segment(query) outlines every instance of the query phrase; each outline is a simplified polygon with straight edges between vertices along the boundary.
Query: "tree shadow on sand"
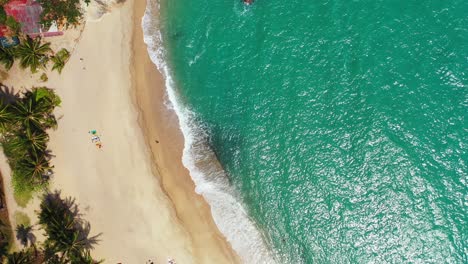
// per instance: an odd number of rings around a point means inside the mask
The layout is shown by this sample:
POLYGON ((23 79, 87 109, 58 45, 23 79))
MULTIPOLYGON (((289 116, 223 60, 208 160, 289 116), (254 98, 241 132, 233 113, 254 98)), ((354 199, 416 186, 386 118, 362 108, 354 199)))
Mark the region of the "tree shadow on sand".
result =
POLYGON ((83 219, 80 213, 77 205, 75 199, 70 197, 62 198, 59 191, 53 191, 45 194, 40 206, 41 210, 39 217, 39 222, 45 231, 47 239, 46 242, 46 246, 53 251, 71 255, 71 254, 80 255, 94 249, 95 245, 99 242, 100 233, 91 237, 91 227, 90 223, 83 219))
POLYGON ((33 227, 32 226, 28 226, 21 224, 16 227, 16 237, 21 244, 25 247, 26 247, 29 245, 34 245, 36 242, 36 238, 34 234, 32 233, 33 229, 33 227))
POLYGON ((14 92, 14 89, 4 85, 5 84, 0 83, 0 101, 4 103, 5 104, 10 104, 15 102, 19 98, 19 94, 14 92))

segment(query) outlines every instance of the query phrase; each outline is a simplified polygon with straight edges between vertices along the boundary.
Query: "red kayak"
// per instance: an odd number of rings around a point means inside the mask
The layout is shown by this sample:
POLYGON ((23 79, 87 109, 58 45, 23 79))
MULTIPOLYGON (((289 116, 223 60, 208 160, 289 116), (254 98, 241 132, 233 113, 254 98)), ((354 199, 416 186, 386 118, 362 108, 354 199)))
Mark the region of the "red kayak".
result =
POLYGON ((243 0, 244 4, 249 5, 253 3, 253 0, 243 0))

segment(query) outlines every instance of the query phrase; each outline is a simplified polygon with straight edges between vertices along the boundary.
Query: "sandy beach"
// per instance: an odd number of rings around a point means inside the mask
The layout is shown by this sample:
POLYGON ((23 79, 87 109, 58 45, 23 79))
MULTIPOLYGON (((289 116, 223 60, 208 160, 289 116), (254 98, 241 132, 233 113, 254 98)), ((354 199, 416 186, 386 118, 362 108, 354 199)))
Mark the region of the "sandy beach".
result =
MULTIPOLYGON (((208 204, 194 191, 195 187, 188 172, 183 166, 181 161, 183 138, 178 126, 177 116, 164 105, 165 89, 162 77, 150 60, 143 40, 141 20, 146 4, 143 0, 128 0, 98 21, 87 23, 68 63, 60 76, 55 72, 48 72, 49 80, 43 85, 55 89, 62 99, 62 106, 55 111, 59 121, 58 129, 51 132, 50 148, 55 156, 52 161, 55 168, 55 175, 51 183, 51 189, 60 189, 63 195, 75 197, 85 218, 91 222, 92 234, 101 233, 100 242, 93 252, 95 257, 105 259, 105 263, 144 263, 150 259, 158 263, 164 263, 169 256, 179 263, 239 263, 239 258, 215 225, 208 204), (90 130, 96 130, 103 144, 103 149, 98 149, 91 141, 90 130)), ((17 88, 40 84, 34 82, 35 78, 12 77, 6 84, 17 88)), ((38 202, 33 202, 31 206, 36 206, 38 202)))

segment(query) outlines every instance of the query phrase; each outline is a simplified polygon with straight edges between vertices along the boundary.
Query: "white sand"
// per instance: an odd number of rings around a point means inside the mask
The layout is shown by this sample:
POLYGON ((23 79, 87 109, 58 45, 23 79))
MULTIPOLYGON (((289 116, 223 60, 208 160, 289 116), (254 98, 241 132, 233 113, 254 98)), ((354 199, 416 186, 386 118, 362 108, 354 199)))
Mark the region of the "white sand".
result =
MULTIPOLYGON (((92 254, 97 258, 104 258, 107 263, 144 263, 150 259, 160 262, 172 257, 179 263, 234 263, 239 260, 213 223, 207 204, 193 190, 193 184, 188 175, 170 175, 171 171, 177 174, 185 169, 164 169, 165 164, 154 164, 150 157, 165 155, 170 152, 181 153, 181 148, 174 152, 164 148, 158 153, 152 153, 146 144, 142 130, 138 124, 138 112, 133 103, 132 85, 144 83, 148 81, 132 82, 131 68, 140 58, 145 58, 145 73, 155 73, 154 65, 149 66, 146 50, 141 51, 142 39, 138 34, 136 42, 140 50, 136 60, 132 55, 132 39, 134 26, 139 27, 140 17, 134 18, 134 0, 130 0, 95 22, 87 22, 81 37, 61 75, 55 72, 47 72, 50 80, 43 84, 37 83, 38 75, 30 76, 26 71, 12 70, 6 84, 17 88, 44 85, 55 90, 62 99, 62 106, 55 111, 59 121, 58 129, 51 132, 50 148, 54 155, 55 174, 50 189, 60 189, 63 195, 75 197, 86 219, 90 221, 93 234, 102 233, 99 244, 92 254), (158 179, 177 177, 182 187, 178 188, 177 184, 163 190, 158 179), (88 131, 96 129, 104 146, 99 150, 91 141, 91 136, 88 131), (164 176, 153 173, 155 167, 166 172, 164 176)), ((174 159, 170 166, 182 167, 179 154, 164 159, 174 159)), ((60 45, 64 46, 65 41, 77 36, 78 31, 66 33, 72 37, 59 37, 60 45)), ((37 198, 26 210, 31 216, 38 205, 37 198)), ((144 2, 137 0, 139 17, 143 14, 144 2)), ((161 92, 164 88, 160 83, 155 85, 161 92)), ((150 111, 140 106, 138 110, 150 111)), ((159 125, 173 127, 168 123, 159 125)), ((178 147, 184 145, 179 142, 178 147)))
POLYGON ((88 22, 75 52, 59 78, 51 78, 48 85, 56 88, 63 101, 63 106, 56 112, 57 117, 63 115, 59 122, 59 129, 51 134, 50 146, 56 156, 53 160, 55 167, 54 188, 61 189, 64 194, 76 197, 87 219, 91 222, 94 233, 102 231, 101 242, 94 252, 97 257, 104 257, 107 262, 143 263, 149 259, 164 259, 168 256, 174 257, 179 263, 192 263, 190 244, 182 228, 172 214, 169 202, 164 196, 152 173, 147 149, 142 139, 142 134, 137 124, 135 110, 132 105, 129 90, 131 83, 128 66, 130 58, 131 23, 132 9, 129 3, 107 15, 99 22, 88 22), (99 150, 91 141, 91 136, 88 131, 96 128, 102 140, 103 148, 99 150))

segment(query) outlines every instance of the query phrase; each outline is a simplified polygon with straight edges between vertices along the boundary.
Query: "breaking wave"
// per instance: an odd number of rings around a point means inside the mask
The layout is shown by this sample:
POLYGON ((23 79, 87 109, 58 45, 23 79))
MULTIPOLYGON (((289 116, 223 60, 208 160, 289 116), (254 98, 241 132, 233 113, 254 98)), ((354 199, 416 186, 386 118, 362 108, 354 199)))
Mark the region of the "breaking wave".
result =
POLYGON ((207 130, 197 121, 196 114, 186 107, 178 97, 173 78, 165 59, 165 51, 162 44, 163 40, 159 25, 159 2, 152 0, 148 0, 146 10, 142 22, 144 38, 150 57, 164 77, 169 101, 165 104, 169 109, 173 109, 178 116, 179 124, 185 140, 182 160, 185 167, 189 170, 196 187, 195 191, 203 196, 205 200, 209 203, 214 220, 220 230, 244 262, 249 263, 276 263, 264 241, 261 233, 247 214, 242 205, 236 198, 235 192, 229 183, 226 174, 217 160, 216 156, 207 143, 207 130))

